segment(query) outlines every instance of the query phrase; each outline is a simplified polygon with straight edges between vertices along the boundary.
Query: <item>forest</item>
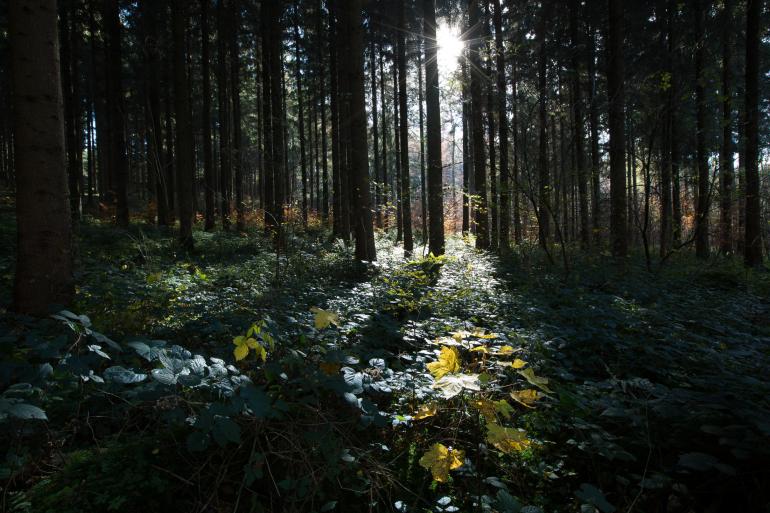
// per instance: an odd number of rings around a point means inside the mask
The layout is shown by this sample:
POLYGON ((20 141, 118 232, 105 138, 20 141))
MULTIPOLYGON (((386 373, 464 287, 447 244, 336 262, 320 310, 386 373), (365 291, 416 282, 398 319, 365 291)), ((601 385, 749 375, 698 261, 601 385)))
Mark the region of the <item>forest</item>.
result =
POLYGON ((770 513, 770 4, 755 0, 0 0, 0 513, 208 512, 770 513))

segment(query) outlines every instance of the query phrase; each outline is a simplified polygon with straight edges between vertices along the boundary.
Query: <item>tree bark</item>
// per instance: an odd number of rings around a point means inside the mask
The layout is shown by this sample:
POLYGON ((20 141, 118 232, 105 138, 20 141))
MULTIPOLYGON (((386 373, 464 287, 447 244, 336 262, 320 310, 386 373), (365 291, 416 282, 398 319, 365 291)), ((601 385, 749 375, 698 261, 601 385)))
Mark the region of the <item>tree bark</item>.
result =
POLYGON ((46 315, 51 304, 67 305, 74 296, 72 229, 65 160, 64 120, 56 4, 55 0, 15 0, 9 3, 9 22, 11 73, 13 96, 13 124, 16 185, 17 243, 16 268, 14 280, 14 309, 19 313, 40 316, 46 315))
POLYGON ((371 208, 368 157, 367 122, 365 107, 364 65, 363 58, 364 51, 362 17, 362 0, 349 0, 348 5, 341 12, 340 25, 344 25, 344 32, 347 36, 347 45, 349 49, 348 73, 350 128, 350 171, 352 200, 353 208, 351 217, 355 239, 355 257, 361 261, 376 261, 376 255, 371 208))
POLYGON ((223 230, 228 231, 231 223, 230 216, 231 195, 232 187, 232 154, 230 96, 231 91, 228 70, 228 51, 227 36, 229 29, 227 21, 229 4, 228 0, 218 0, 217 5, 217 32, 218 66, 217 70, 219 119, 220 179, 220 206, 223 230))
POLYGON ((543 0, 541 7, 540 18, 538 22, 536 38, 539 45, 538 70, 539 140, 538 166, 539 174, 538 220, 539 228, 539 242, 542 247, 546 248, 550 241, 551 191, 550 175, 547 154, 547 58, 546 31, 547 21, 550 15, 549 0, 543 0))
POLYGON ((707 259, 710 253, 709 242, 709 185, 708 158, 706 151, 706 110, 704 64, 705 51, 704 28, 705 9, 703 4, 704 0, 694 0, 693 13, 695 17, 695 42, 696 48, 695 59, 696 129, 697 190, 696 207, 696 236, 695 240, 696 250, 696 256, 701 259, 707 259))
POLYGON ((490 244, 489 233, 485 147, 482 118, 483 100, 482 85, 485 79, 481 70, 481 64, 479 55, 480 45, 478 40, 481 24, 480 0, 470 0, 470 32, 469 37, 470 65, 471 124, 474 167, 476 207, 475 215, 476 229, 476 249, 488 249, 490 244))
POLYGON ((180 227, 179 239, 182 247, 189 249, 193 247, 192 225, 193 219, 193 201, 194 155, 191 113, 188 82, 185 34, 188 22, 187 0, 173 0, 172 17, 173 41, 173 59, 175 116, 177 125, 176 134, 176 146, 177 194, 178 212, 180 227))
POLYGON ((209 63, 210 57, 209 22, 210 0, 201 0, 201 34, 202 44, 201 49, 202 97, 202 135, 204 175, 205 189, 204 195, 205 207, 205 221, 204 228, 207 232, 215 228, 215 176, 213 162, 211 135, 211 98, 210 67, 209 63))
POLYGON ((626 196, 625 154, 625 126, 623 40, 624 35, 623 0, 608 0, 608 89, 609 111, 611 211, 610 225, 612 254, 616 257, 626 257, 628 250, 626 196))
POLYGON ((502 9, 500 0, 494 0, 494 20, 496 55, 498 102, 498 112, 500 155, 500 211, 499 248, 502 253, 510 250, 510 235, 511 199, 510 195, 511 183, 509 164, 509 144, 507 114, 507 86, 505 69, 506 65, 502 23, 502 9))
POLYGON ((573 143, 578 185, 580 228, 580 241, 582 249, 587 249, 590 244, 590 235, 588 201, 588 177, 585 164, 584 143, 584 122, 581 83, 581 71, 579 55, 580 46, 578 25, 579 21, 579 0, 570 0, 570 33, 572 50, 571 57, 573 122, 573 143))
POLYGON ((760 225, 760 198, 758 164, 759 155, 758 151, 759 99, 759 64, 761 0, 747 0, 746 52, 745 128, 745 145, 746 161, 745 170, 746 180, 745 195, 746 199, 745 208, 745 246, 744 260, 746 265, 752 267, 759 267, 762 263, 762 251, 760 225))
POLYGON ((445 253, 443 198, 443 174, 441 148, 441 129, 439 83, 437 60, 437 46, 433 43, 436 39, 436 23, 435 0, 423 0, 423 33, 426 42, 425 86, 427 147, 427 170, 429 233, 429 252, 437 256, 445 253))
POLYGON ((720 251, 725 254, 733 253, 732 240, 732 224, 733 204, 734 170, 733 155, 734 157, 732 110, 732 33, 734 29, 732 9, 733 0, 724 0, 723 10, 722 41, 722 89, 720 93, 722 100, 722 142, 720 160, 720 251))
POLYGON ((406 29, 405 0, 399 0, 399 7, 398 20, 399 27, 397 40, 399 77, 399 109, 401 114, 399 127, 401 147, 401 200, 404 243, 404 251, 405 257, 410 257, 413 250, 413 238, 411 212, 411 184, 409 152, 407 94, 406 85, 406 44, 405 37, 406 29))

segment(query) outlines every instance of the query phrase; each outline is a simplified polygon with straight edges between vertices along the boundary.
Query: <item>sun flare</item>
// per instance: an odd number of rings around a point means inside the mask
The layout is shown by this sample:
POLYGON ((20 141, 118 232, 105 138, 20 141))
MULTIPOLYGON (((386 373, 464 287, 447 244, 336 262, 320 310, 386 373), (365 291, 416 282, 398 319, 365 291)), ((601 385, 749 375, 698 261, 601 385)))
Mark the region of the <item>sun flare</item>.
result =
POLYGON ((457 68, 458 60, 463 49, 464 44, 460 37, 460 32, 458 28, 442 22, 438 26, 436 36, 438 51, 438 62, 439 72, 443 75, 449 74, 457 68))

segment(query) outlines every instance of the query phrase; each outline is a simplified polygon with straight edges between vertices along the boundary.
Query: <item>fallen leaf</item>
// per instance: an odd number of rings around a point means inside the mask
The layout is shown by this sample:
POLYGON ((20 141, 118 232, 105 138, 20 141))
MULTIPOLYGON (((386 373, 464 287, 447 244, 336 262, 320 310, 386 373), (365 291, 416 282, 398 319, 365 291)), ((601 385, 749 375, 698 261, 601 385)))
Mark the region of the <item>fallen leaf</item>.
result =
POLYGON ((438 408, 437 403, 427 403, 429 404, 424 404, 419 407, 417 412, 413 416, 413 420, 421 420, 436 415, 438 408))
POLYGON ((464 451, 457 449, 448 448, 442 444, 436 443, 423 455, 419 462, 422 467, 431 471, 434 480, 438 482, 446 482, 449 477, 449 471, 457 469, 463 465, 464 455, 464 451))
POLYGON ((502 356, 507 356, 520 351, 523 349, 519 348, 513 348, 512 346, 508 345, 504 345, 499 348, 497 352, 497 355, 502 356))
POLYGON ((456 348, 443 346, 440 352, 439 359, 435 362, 428 363, 426 366, 435 379, 440 379, 446 374, 458 372, 460 369, 460 360, 459 353, 456 348))
POLYGON ((487 422, 487 441, 501 451, 507 454, 523 451, 533 443, 526 437, 526 431, 512 428, 507 428, 491 422, 487 422))
POLYGON ((445 399, 450 399, 458 395, 464 390, 479 391, 480 387, 479 376, 476 374, 450 374, 444 376, 433 384, 433 388, 441 391, 442 395, 445 399))
POLYGON ((547 378, 536 376, 533 369, 531 367, 517 372, 525 378, 528 382, 544 391, 548 393, 553 393, 551 389, 548 388, 549 379, 547 378))
POLYGON ((524 406, 529 408, 533 408, 533 404, 542 397, 542 394, 536 390, 532 389, 528 389, 524 390, 511 392, 511 396, 515 401, 524 406))
POLYGON ((518 358, 516 358, 511 364, 511 366, 515 369, 520 369, 526 366, 527 362, 518 358))
POLYGON ((338 374, 342 364, 330 362, 321 362, 319 365, 320 370, 326 375, 331 376, 338 374))
POLYGON ((317 307, 313 307, 309 310, 314 313, 314 324, 316 329, 321 330, 328 328, 332 324, 339 326, 339 318, 338 314, 329 311, 323 310, 317 307))

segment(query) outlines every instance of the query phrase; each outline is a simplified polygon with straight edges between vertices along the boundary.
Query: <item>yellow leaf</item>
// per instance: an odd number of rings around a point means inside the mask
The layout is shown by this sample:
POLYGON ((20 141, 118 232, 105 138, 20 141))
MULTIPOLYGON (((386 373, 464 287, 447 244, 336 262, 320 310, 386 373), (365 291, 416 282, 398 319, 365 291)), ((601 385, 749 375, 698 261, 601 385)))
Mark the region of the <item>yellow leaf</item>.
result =
POLYGON ((549 379, 547 378, 536 376, 533 369, 531 367, 517 372, 524 377, 528 382, 544 391, 548 393, 554 393, 548 387, 549 379))
POLYGON ((478 346, 473 348, 469 351, 474 352, 479 352, 483 354, 489 354, 489 351, 487 347, 485 346, 478 346))
POLYGON ((496 410, 495 403, 487 399, 481 398, 483 399, 472 400, 471 403, 485 418, 487 421, 492 422, 496 419, 496 410))
POLYGON ((503 427, 495 423, 487 422, 487 441, 501 451, 507 454, 524 450, 529 447, 532 443, 526 436, 526 431, 503 427))
POLYGON ((445 375, 451 373, 457 373, 460 369, 460 361, 459 353, 456 348, 443 346, 441 350, 438 361, 427 364, 427 367, 435 379, 439 379, 445 375))
POLYGON ((455 332, 451 332, 452 337, 458 342, 460 342, 466 338, 467 338, 472 335, 471 334, 470 332, 464 330, 460 330, 455 332))
POLYGON ((526 366, 527 364, 528 363, 520 359, 516 358, 511 364, 511 366, 515 369, 520 369, 526 366))
POLYGON ((417 412, 413 416, 413 420, 420 420, 436 415, 438 408, 436 403, 427 403, 429 404, 424 404, 419 407, 417 412))
POLYGON ((256 340, 257 339, 251 338, 249 338, 245 340, 245 344, 251 349, 255 349, 255 350, 259 347, 261 347, 256 340))
POLYGON ((463 465, 464 455, 464 451, 457 449, 452 449, 448 448, 442 444, 436 443, 423 455, 419 462, 422 467, 430 470, 435 481, 440 482, 446 482, 449 477, 449 471, 459 468, 463 465))
POLYGON ((264 347, 258 344, 257 343, 257 347, 253 349, 255 349, 256 356, 259 358, 264 362, 266 361, 266 351, 264 347))
POLYGON ((330 324, 334 324, 339 326, 339 318, 338 314, 329 311, 323 310, 317 307, 313 307, 309 310, 315 314, 314 319, 314 324, 316 329, 320 330, 328 328, 330 324))
POLYGON ((239 344, 241 345, 236 345, 236 346, 233 352, 234 355, 237 362, 238 361, 242 360, 248 355, 249 351, 249 347, 244 344, 239 344))
POLYGON ((521 351, 521 348, 513 348, 512 346, 508 345, 504 345, 499 348, 497 352, 497 355, 501 356, 505 356, 513 354, 515 352, 521 351))
POLYGON ((246 337, 242 336, 236 336, 235 338, 234 336, 233 343, 236 345, 242 345, 245 343, 246 337))
POLYGON ((528 389, 524 390, 511 392, 511 397, 516 401, 522 405, 529 408, 533 408, 533 404, 542 397, 542 394, 536 390, 532 389, 528 389))
POLYGON ((484 329, 479 328, 475 328, 471 334, 472 337, 484 339, 493 339, 498 338, 499 335, 495 333, 486 333, 484 329))

